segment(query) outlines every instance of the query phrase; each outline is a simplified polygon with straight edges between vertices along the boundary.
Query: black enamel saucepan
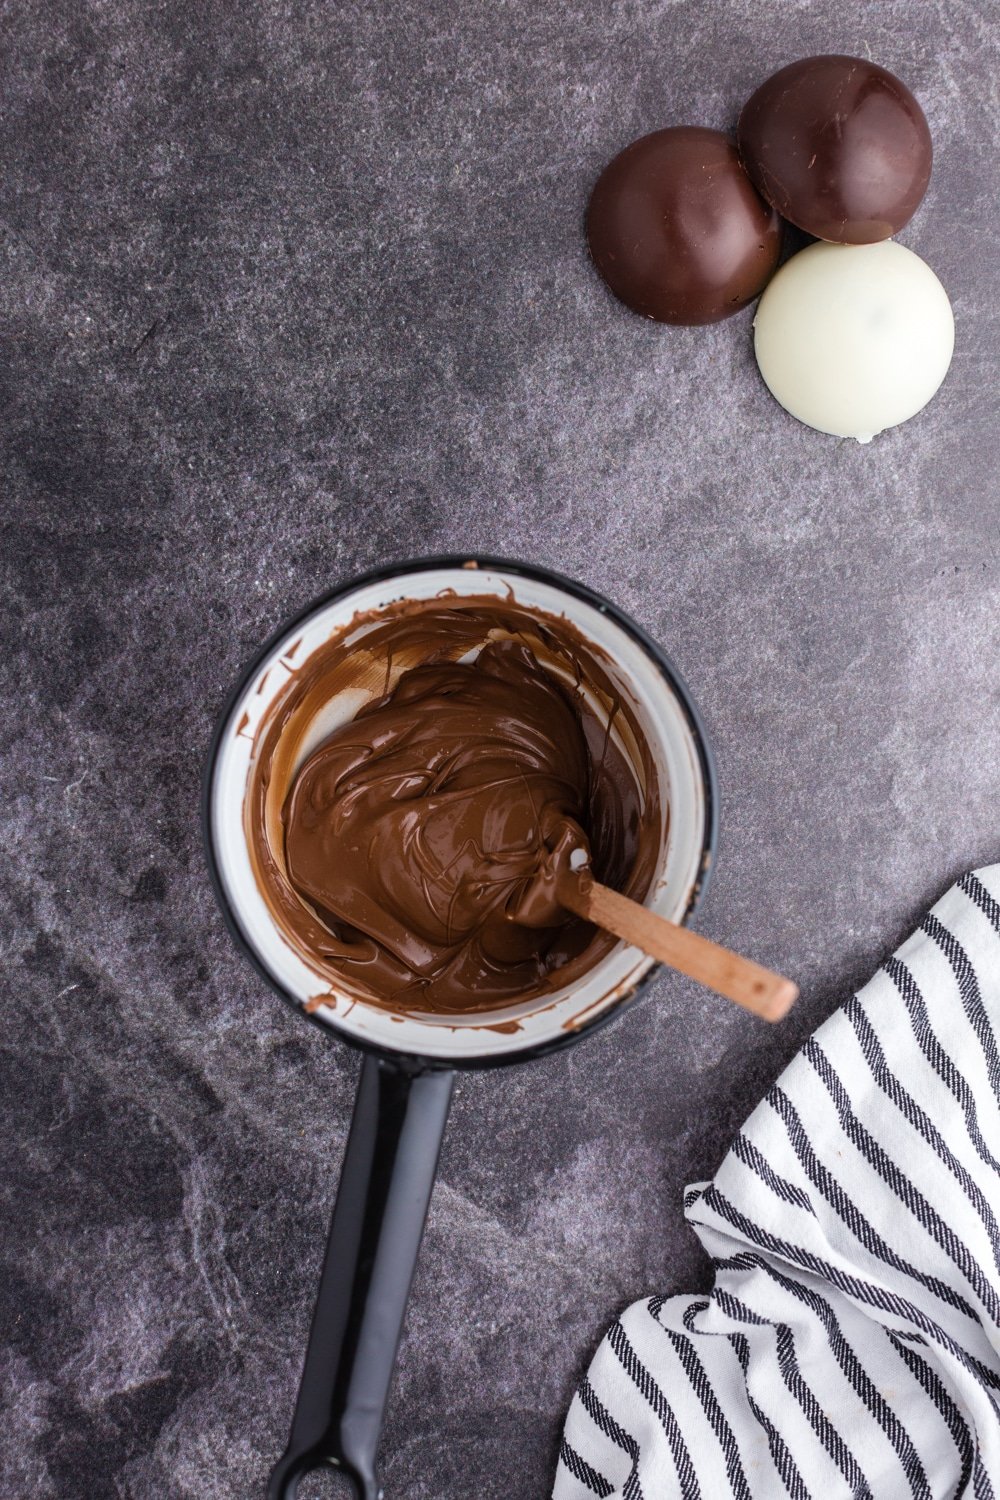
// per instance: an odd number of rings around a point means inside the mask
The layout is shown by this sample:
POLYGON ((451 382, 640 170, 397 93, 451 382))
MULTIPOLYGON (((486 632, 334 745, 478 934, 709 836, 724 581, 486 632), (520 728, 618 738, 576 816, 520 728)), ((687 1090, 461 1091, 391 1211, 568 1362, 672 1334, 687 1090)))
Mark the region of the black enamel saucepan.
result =
MULTIPOLYGON (((374 612, 402 598, 485 594, 566 618, 604 655, 618 692, 628 697, 652 753, 665 803, 659 858, 647 905, 676 922, 687 921, 707 883, 715 848, 718 801, 712 760, 694 703, 666 654, 625 614, 593 591, 545 569, 491 558, 444 557, 397 564, 336 587, 282 626, 243 672, 219 721, 206 768, 203 817, 209 868, 223 913, 237 943, 271 987, 304 1018, 365 1055, 289 1441, 269 1480, 268 1500, 292 1500, 304 1474, 324 1466, 342 1472, 359 1500, 377 1500, 376 1456, 398 1341, 432 1188, 456 1069, 490 1068, 532 1059, 577 1042, 609 1021, 634 999, 654 967, 652 959, 620 943, 578 983, 534 1001, 448 1023, 431 1015, 397 1018, 377 1006, 344 1003, 331 991, 329 1004, 306 1010, 317 989, 316 975, 277 927, 254 879, 244 822, 244 802, 254 748, 254 733, 288 676, 334 635, 354 631, 361 640, 374 612)), ((357 712, 357 701, 324 707, 322 733, 357 712)))

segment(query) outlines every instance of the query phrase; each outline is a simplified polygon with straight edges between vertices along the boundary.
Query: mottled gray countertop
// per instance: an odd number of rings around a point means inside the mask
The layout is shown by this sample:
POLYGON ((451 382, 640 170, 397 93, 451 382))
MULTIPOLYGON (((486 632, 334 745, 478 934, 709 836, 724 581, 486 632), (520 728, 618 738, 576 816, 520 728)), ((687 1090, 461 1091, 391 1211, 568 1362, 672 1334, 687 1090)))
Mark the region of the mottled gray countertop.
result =
POLYGON ((842 5, 753 0, 330 5, 307 0, 8 0, 0 8, 3 739, 3 1230, 0 1492, 14 1500, 253 1500, 285 1438, 356 1076, 356 1058, 295 1019, 233 951, 210 893, 200 847, 197 787, 210 727, 239 664, 284 615, 350 573, 419 552, 478 549, 550 563, 611 595, 667 646, 710 724, 722 783, 722 846, 701 929, 797 976, 804 997, 791 1022, 774 1031, 669 976, 619 1022, 570 1054, 460 1083, 408 1320, 382 1453, 387 1500, 537 1500, 547 1494, 564 1406, 608 1320, 635 1296, 703 1286, 707 1270, 681 1215, 681 1186, 712 1172, 736 1126, 804 1036, 871 970, 954 875, 1000 855, 997 133, 1000 15, 989 1, 842 5), (958 349, 946 387, 920 418, 864 447, 806 431, 771 402, 753 365, 749 312, 710 330, 668 330, 627 314, 589 268, 580 224, 589 188, 604 161, 637 134, 670 122, 729 126, 745 96, 780 63, 825 50, 868 52, 909 81, 928 114, 937 154, 930 194, 902 239, 930 261, 955 301, 958 349))

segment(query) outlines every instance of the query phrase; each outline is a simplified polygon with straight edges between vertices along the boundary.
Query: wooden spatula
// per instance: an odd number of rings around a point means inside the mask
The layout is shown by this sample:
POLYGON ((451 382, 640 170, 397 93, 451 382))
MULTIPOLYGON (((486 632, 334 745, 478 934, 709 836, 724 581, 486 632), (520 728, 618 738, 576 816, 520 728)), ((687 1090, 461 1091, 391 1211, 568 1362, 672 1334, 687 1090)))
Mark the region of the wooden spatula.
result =
POLYGON ((651 911, 627 897, 593 880, 587 873, 567 874, 558 884, 558 898, 563 906, 770 1022, 782 1020, 798 997, 798 987, 791 981, 714 942, 651 911))

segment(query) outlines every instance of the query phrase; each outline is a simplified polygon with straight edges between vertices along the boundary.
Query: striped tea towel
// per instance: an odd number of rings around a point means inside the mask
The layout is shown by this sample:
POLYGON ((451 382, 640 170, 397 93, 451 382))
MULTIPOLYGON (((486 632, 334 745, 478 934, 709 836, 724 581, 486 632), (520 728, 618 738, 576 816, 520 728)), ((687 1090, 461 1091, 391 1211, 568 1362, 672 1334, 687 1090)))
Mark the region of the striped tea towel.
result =
POLYGON ((1000 864, 962 878, 867 986, 815 1033, 748 1120, 712 1182, 687 1189, 684 1213, 715 1263, 714 1290, 707 1296, 657 1296, 634 1305, 610 1328, 569 1411, 554 1490, 554 1500, 779 1497, 796 1499, 1000 1496, 1000 864))

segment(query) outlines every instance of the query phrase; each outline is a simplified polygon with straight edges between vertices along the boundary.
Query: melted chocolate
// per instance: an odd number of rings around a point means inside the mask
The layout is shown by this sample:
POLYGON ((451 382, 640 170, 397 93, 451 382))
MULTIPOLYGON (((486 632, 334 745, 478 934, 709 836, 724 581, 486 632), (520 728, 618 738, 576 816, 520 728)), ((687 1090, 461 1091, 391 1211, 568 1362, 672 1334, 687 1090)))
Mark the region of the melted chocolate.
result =
POLYGON ((561 909, 555 890, 574 850, 583 850, 597 878, 642 900, 648 889, 662 832, 656 774, 630 706, 618 699, 598 655, 567 622, 491 598, 403 602, 369 621, 357 622, 305 661, 276 701, 259 733, 247 800, 247 823, 258 882, 278 923, 310 965, 343 990, 397 1010, 465 1015, 540 996, 581 976, 611 949, 614 939, 561 909), (365 690, 368 702, 315 745, 310 729, 325 706, 348 688, 365 690))

